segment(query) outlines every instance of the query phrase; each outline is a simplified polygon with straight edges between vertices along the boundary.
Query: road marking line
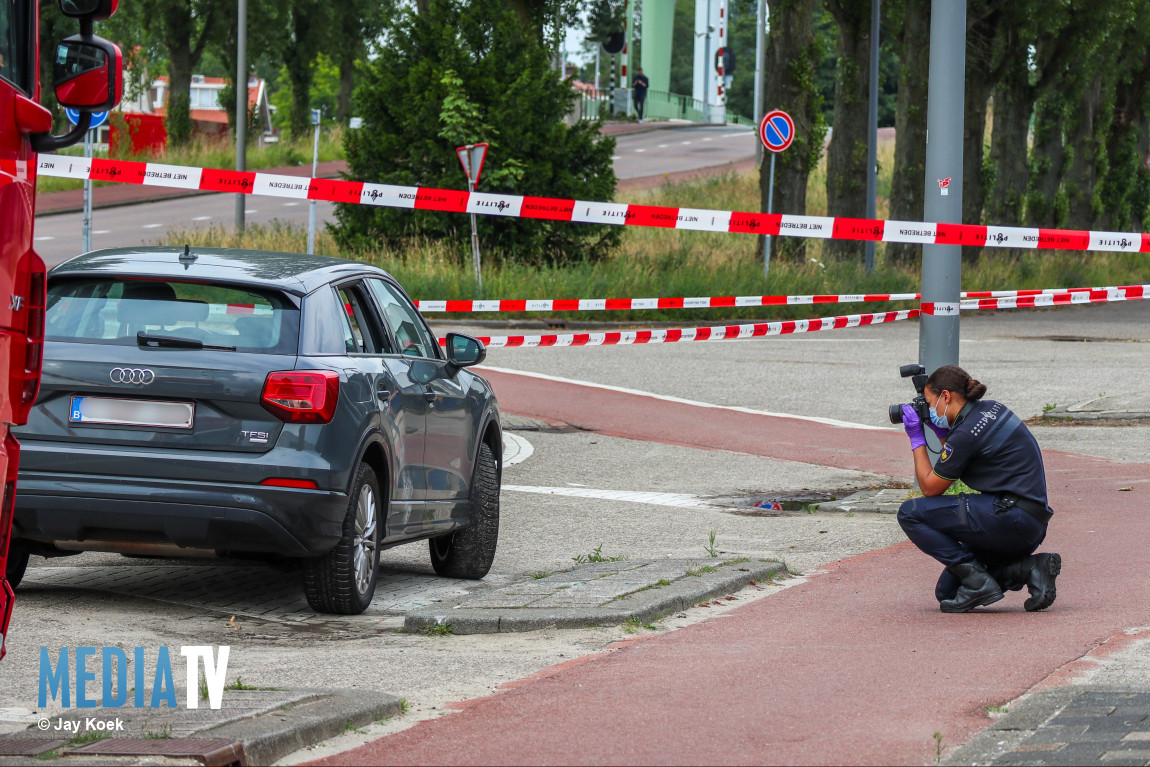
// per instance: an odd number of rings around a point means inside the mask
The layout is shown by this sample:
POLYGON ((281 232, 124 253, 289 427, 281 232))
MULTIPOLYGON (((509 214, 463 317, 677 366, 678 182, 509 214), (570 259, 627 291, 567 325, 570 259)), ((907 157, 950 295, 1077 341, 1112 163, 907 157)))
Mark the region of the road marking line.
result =
POLYGON ((284 205, 282 206, 287 207, 297 206, 301 203, 297 202, 287 202, 282 204, 284 205))
POLYGON ((196 221, 202 221, 209 220, 213 217, 209 216, 199 216, 191 219, 191 220, 196 221))
POLYGON ((521 463, 532 455, 534 449, 530 442, 523 437, 516 434, 505 431, 503 433, 503 458, 502 463, 504 467, 521 463))
POLYGON ((644 152, 647 150, 644 148, 640 148, 633 150, 638 153, 644 152))
POLYGON ((153 229, 158 228, 162 226, 162 224, 158 223, 152 223, 154 224, 143 225, 142 228, 147 229, 153 229))
POLYGON ((712 505, 695 495, 679 493, 645 492, 607 490, 590 488, 524 486, 503 484, 501 489, 517 492, 606 500, 624 501, 636 503, 683 508, 708 508, 712 505))
POLYGON ((42 236, 38 237, 35 237, 34 240, 37 241, 47 241, 56 239, 52 236, 42 236))
POLYGON ((611 159, 613 160, 617 160, 622 159, 622 157, 618 155, 613 155, 611 159))
POLYGON ((740 137, 750 135, 747 133, 727 133, 729 134, 724 134, 720 136, 721 138, 740 137))
POLYGON ((710 137, 706 137, 701 140, 705 142, 709 141, 711 141, 714 140, 710 137))
POLYGON ((661 144, 656 147, 658 148, 667 148, 670 146, 667 144, 661 144))
POLYGON ((690 141, 683 141, 679 143, 682 145, 688 145, 692 142, 690 141))
POLYGON ((843 428, 850 428, 875 431, 897 431, 894 429, 832 419, 766 411, 734 406, 720 405, 632 389, 526 371, 488 366, 484 365, 476 370, 490 370, 495 372, 553 381, 635 395, 679 404, 751 414, 794 419, 843 428))
POLYGON ((91 233, 94 234, 106 234, 111 233, 111 230, 95 230, 91 233))

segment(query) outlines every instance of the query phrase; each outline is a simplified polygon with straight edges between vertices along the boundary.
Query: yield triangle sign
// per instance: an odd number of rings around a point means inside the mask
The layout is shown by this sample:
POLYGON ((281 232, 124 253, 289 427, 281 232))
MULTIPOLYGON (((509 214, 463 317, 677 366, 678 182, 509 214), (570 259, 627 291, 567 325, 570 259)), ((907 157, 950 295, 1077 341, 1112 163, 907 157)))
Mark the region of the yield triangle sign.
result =
POLYGON ((488 146, 488 143, 479 143, 457 148, 457 154, 469 181, 474 185, 478 184, 488 146))

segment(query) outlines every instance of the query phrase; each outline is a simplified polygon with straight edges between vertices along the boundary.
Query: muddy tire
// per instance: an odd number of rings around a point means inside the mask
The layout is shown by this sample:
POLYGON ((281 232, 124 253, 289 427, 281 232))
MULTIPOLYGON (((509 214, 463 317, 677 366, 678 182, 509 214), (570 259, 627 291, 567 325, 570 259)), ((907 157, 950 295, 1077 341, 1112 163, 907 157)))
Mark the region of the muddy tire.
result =
POLYGON ((465 579, 481 579, 489 572, 496 552, 498 536, 500 483, 497 463, 491 448, 485 443, 481 443, 476 468, 471 487, 471 524, 448 535, 430 539, 429 546, 431 561, 435 572, 440 576, 465 579))
POLYGON ((9 547, 5 576, 12 588, 16 589, 22 580, 29 561, 29 550, 25 545, 16 540, 12 540, 9 547))
POLYGON ((376 475, 369 465, 361 463, 357 469, 339 543, 328 554, 303 560, 302 566, 305 595, 310 606, 318 612, 348 615, 355 615, 364 612, 372 601, 378 576, 384 502, 376 475))

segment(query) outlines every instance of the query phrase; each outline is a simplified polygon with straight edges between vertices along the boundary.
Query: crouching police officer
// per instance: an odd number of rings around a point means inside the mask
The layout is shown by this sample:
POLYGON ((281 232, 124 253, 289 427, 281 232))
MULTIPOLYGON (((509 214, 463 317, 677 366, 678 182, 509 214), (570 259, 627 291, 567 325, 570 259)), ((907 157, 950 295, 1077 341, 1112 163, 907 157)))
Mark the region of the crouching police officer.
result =
POLYGON ((946 566, 935 588, 942 612, 961 613, 1002 600, 1004 590, 1019 590, 1026 585, 1030 595, 1024 606, 1027 611, 1044 610, 1056 601, 1055 579, 1061 569, 1061 557, 1055 553, 1032 554, 1044 539, 1051 515, 1039 445, 1020 418, 1001 403, 982 399, 987 387, 956 366, 941 366, 928 377, 923 393, 930 410, 930 427, 944 444, 936 465, 931 467, 920 417, 910 405, 902 405, 904 429, 910 438, 917 482, 925 497, 909 500, 901 505, 897 519, 911 542, 946 566), (961 480, 980 494, 942 495, 955 480, 961 480))

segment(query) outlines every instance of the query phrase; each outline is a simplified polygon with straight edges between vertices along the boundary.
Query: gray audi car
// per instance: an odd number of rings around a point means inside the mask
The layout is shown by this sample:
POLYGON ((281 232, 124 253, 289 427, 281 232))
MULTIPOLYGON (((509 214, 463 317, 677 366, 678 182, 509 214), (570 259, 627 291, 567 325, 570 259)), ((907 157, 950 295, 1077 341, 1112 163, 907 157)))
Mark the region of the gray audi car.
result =
POLYGON ((277 252, 151 247, 94 251, 59 265, 48 274, 45 357, 40 393, 27 425, 15 430, 21 445, 13 545, 8 578, 18 583, 30 555, 59 556, 82 551, 108 551, 147 556, 291 557, 300 560, 305 597, 316 611, 357 615, 371 604, 381 548, 427 538, 433 569, 446 577, 483 578, 497 547, 502 436, 497 401, 488 382, 465 368, 483 361, 486 351, 476 338, 448 333, 444 349, 396 280, 377 267, 340 259, 277 252))

